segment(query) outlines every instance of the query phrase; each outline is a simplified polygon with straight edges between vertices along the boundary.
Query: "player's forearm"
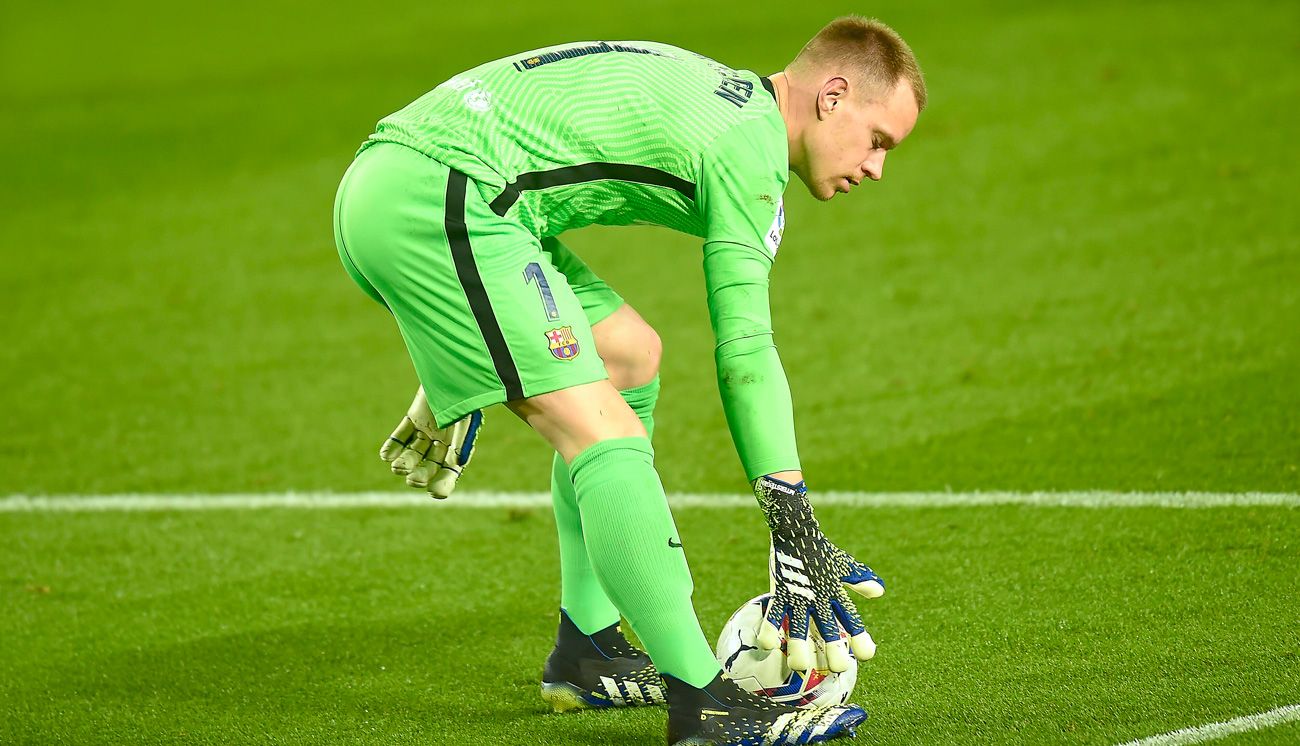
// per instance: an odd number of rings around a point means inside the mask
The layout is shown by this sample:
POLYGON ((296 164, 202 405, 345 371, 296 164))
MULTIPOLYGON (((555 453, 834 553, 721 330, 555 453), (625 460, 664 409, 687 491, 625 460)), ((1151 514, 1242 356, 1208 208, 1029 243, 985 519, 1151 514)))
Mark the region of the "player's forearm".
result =
POLYGON ((800 468, 795 440, 792 403, 788 382, 773 342, 768 293, 768 275, 772 258, 760 249, 728 242, 708 242, 704 250, 704 267, 711 321, 718 344, 715 350, 719 388, 730 431, 749 481, 765 475, 797 473, 800 468))
MULTIPOLYGON (((724 410, 735 447, 750 482, 765 475, 799 475, 800 466, 795 439, 792 402, 786 377, 770 335, 761 335, 732 341, 719 346, 716 352, 718 382, 724 410)), ((794 476, 792 483, 800 480, 801 476, 794 476)), ((792 481, 778 476, 783 481, 792 481)))

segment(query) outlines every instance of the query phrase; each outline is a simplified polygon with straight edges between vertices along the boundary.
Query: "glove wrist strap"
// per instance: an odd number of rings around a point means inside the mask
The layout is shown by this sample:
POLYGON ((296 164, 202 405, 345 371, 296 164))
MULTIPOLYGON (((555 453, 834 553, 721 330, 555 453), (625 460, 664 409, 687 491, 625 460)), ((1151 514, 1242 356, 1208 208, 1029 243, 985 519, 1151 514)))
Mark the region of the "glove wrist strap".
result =
POLYGON ((794 536, 809 535, 819 532, 819 527, 808 498, 806 485, 802 481, 795 485, 791 485, 764 475, 754 482, 754 492, 770 529, 774 536, 794 536))

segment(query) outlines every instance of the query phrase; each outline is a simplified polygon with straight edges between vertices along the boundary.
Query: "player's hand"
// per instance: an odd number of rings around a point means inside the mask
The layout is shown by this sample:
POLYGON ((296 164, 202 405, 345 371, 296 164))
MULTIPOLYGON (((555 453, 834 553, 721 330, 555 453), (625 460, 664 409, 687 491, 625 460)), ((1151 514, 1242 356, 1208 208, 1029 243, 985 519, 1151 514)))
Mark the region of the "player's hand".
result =
POLYGON ((760 650, 771 651, 781 646, 783 620, 789 620, 786 646, 787 664, 792 670, 807 671, 814 665, 814 655, 808 636, 810 616, 824 641, 829 669, 837 672, 848 670, 850 649, 856 658, 865 661, 874 656, 876 647, 845 587, 850 588, 867 598, 876 598, 884 594, 884 583, 872 570, 832 543, 823 535, 813 514, 804 483, 793 485, 763 476, 753 485, 772 534, 770 565, 772 592, 765 619, 756 635, 760 650))
POLYGON ((444 428, 437 428, 424 391, 421 386, 407 413, 394 431, 381 446, 380 457, 391 464, 392 473, 404 476, 408 486, 427 489, 432 498, 443 499, 448 497, 454 489, 461 474, 471 460, 483 420, 482 411, 476 411, 444 428))

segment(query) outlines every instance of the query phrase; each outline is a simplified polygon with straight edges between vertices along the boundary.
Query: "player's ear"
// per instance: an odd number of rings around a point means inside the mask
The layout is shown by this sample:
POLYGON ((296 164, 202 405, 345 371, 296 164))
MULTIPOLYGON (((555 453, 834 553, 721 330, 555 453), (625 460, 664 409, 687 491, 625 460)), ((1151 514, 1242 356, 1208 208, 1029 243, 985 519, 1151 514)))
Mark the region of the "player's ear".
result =
POLYGON ((848 93, 849 84, 845 78, 837 76, 829 79, 825 82, 819 91, 817 100, 818 106, 818 118, 823 119, 830 115, 843 106, 843 102, 848 93))

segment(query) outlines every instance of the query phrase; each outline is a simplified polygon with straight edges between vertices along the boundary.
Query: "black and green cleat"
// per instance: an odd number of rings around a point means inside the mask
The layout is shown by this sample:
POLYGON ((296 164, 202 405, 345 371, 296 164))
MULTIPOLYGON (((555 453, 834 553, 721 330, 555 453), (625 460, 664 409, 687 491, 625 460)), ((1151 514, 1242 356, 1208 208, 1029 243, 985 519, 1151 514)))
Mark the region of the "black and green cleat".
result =
POLYGON ((719 673, 704 689, 693 687, 671 676, 664 676, 669 697, 668 742, 669 746, 790 746, 820 743, 842 737, 855 737, 855 728, 867 719, 867 713, 858 705, 838 705, 822 709, 798 709, 746 691, 719 673))
POLYGON ((542 678, 541 696, 557 713, 578 709, 658 705, 666 702, 663 681, 647 654, 629 643, 616 623, 589 636, 582 633, 562 609, 556 645, 546 662, 542 678))

